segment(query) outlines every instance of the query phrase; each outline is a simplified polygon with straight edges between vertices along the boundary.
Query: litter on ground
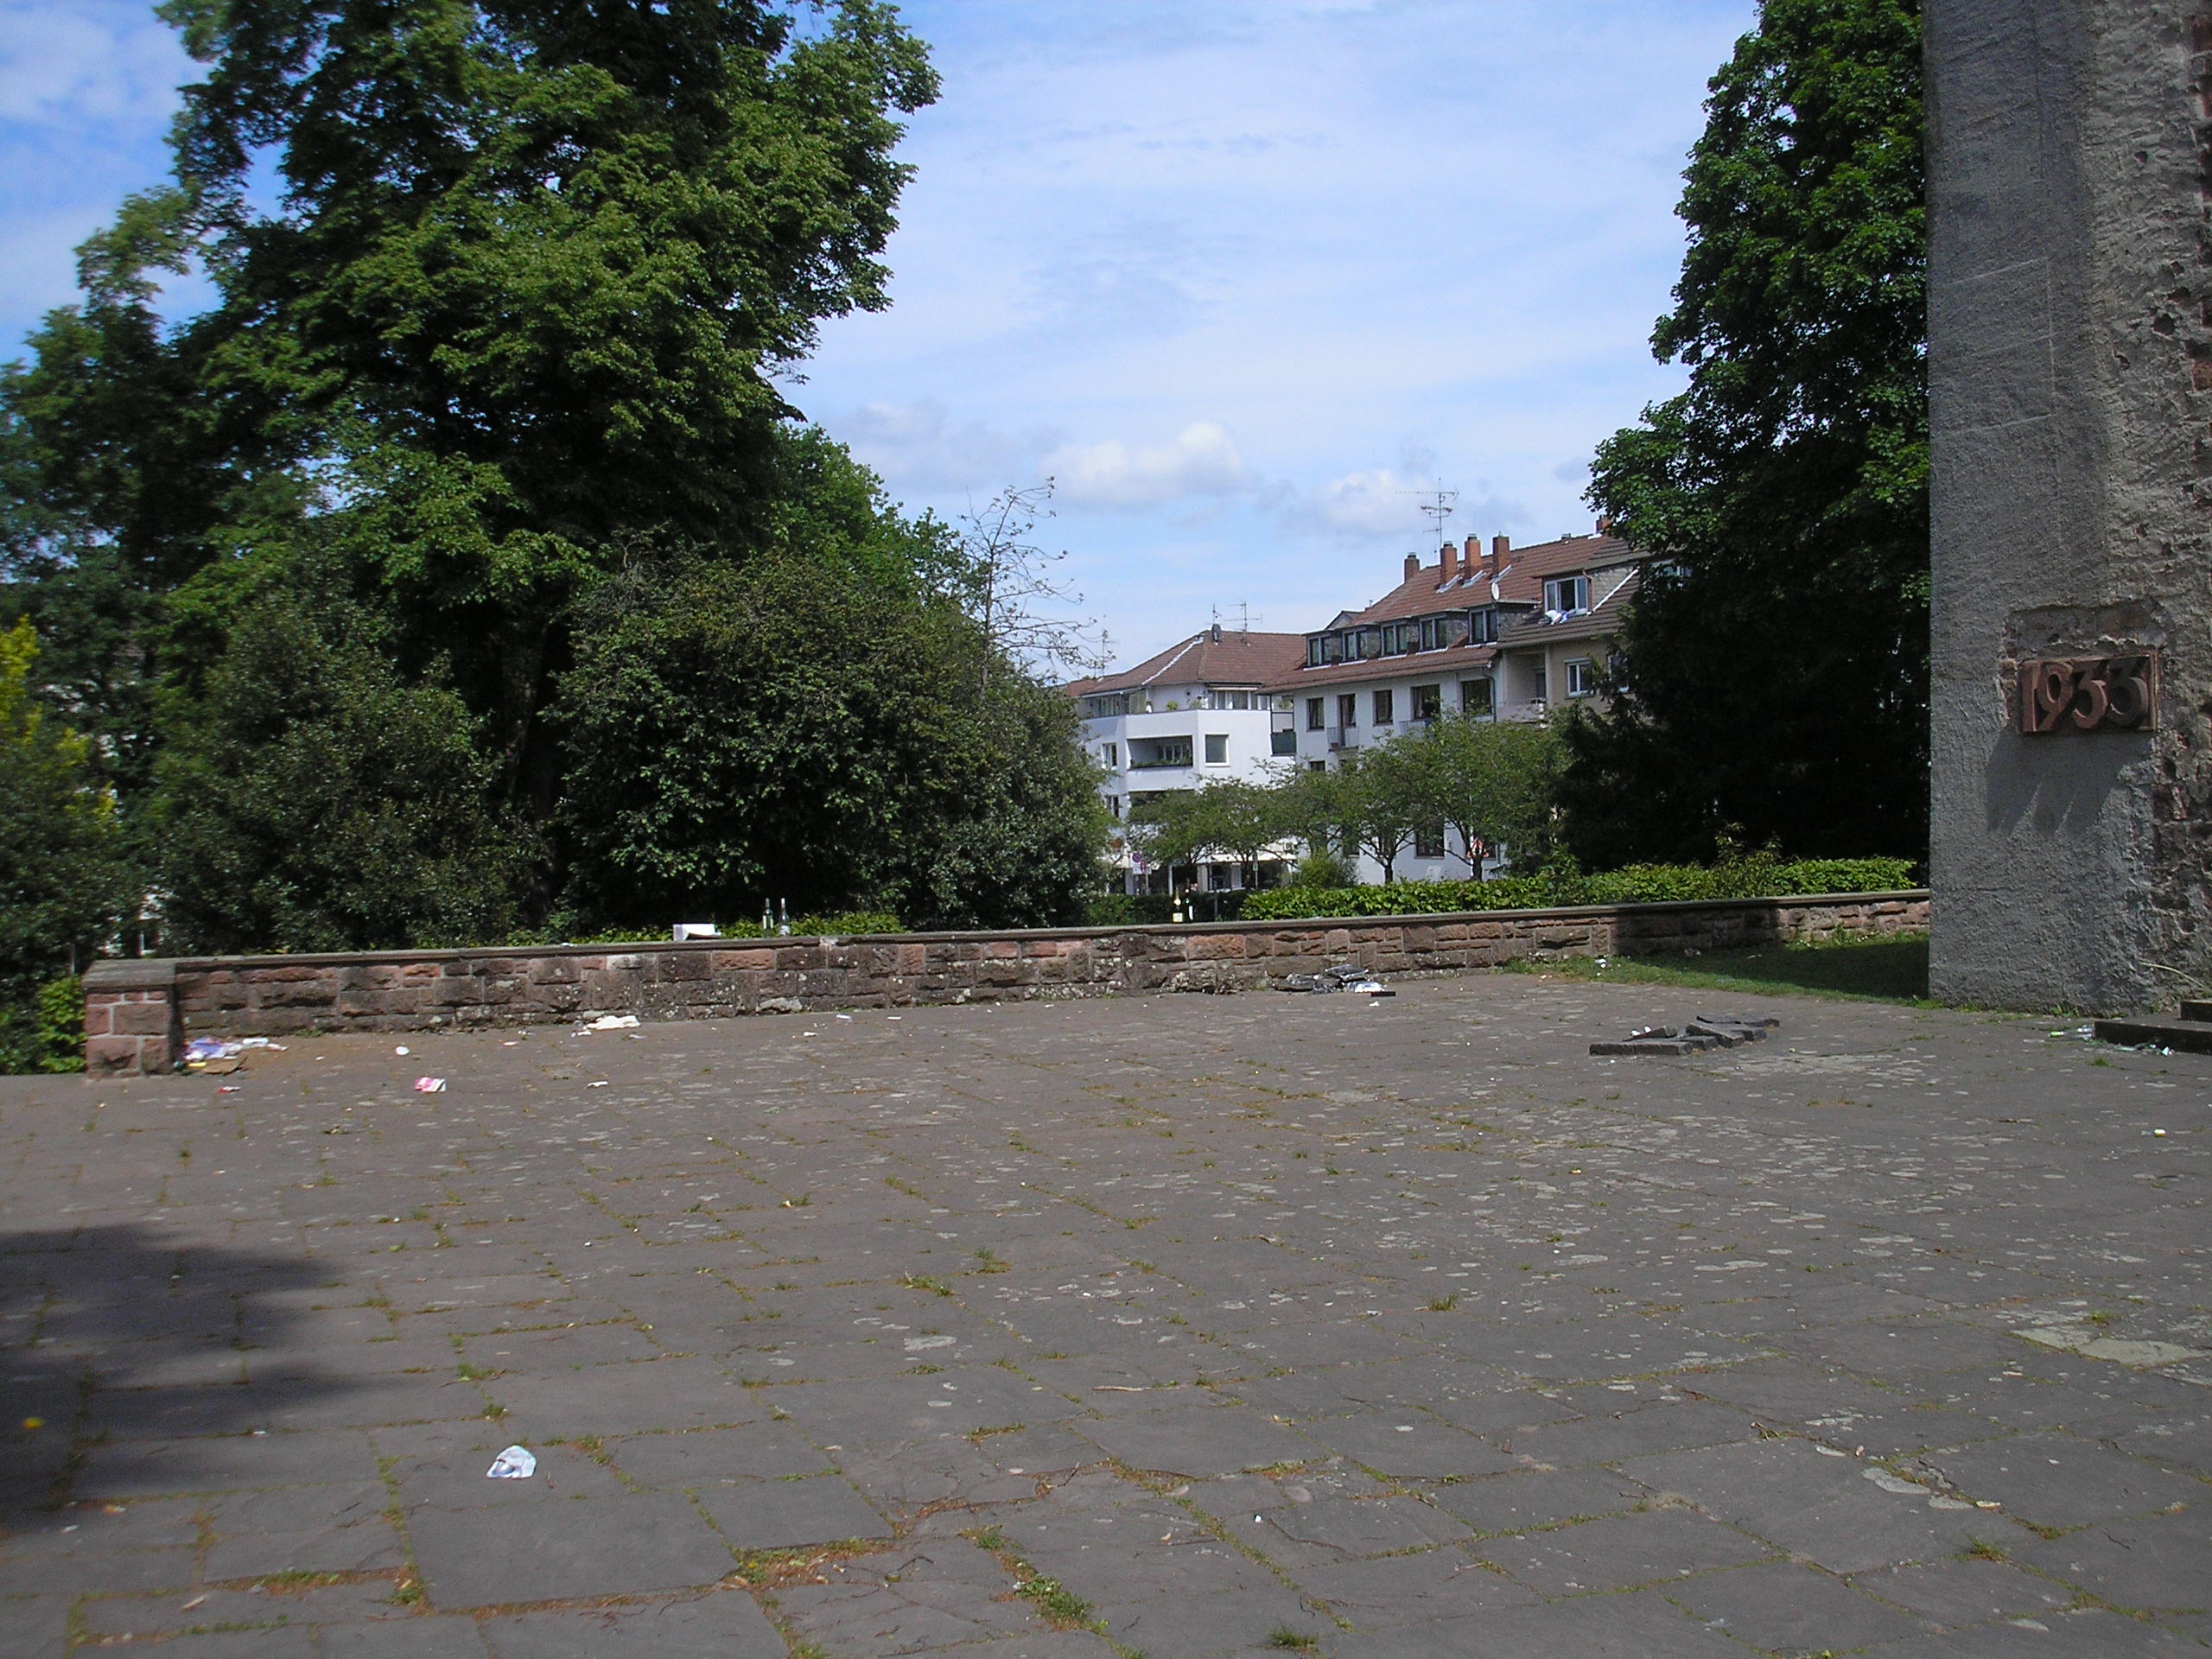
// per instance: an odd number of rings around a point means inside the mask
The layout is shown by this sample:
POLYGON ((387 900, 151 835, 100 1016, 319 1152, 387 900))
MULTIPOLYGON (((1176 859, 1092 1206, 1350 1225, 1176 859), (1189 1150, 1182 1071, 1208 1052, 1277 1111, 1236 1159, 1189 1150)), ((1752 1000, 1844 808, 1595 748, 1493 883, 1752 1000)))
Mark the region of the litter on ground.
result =
POLYGON ((511 1445, 500 1452, 486 1471, 486 1478, 496 1479, 517 1479, 528 1478, 534 1475, 537 1461, 531 1451, 520 1445, 511 1445))
POLYGON ((416 1079, 413 1086, 415 1091, 427 1094, 445 1092, 447 1089, 446 1079, 442 1077, 423 1077, 416 1079))
POLYGON ((588 1029, 594 1030, 609 1030, 635 1027, 641 1022, 636 1014, 607 1014, 601 1016, 592 1023, 588 1029))

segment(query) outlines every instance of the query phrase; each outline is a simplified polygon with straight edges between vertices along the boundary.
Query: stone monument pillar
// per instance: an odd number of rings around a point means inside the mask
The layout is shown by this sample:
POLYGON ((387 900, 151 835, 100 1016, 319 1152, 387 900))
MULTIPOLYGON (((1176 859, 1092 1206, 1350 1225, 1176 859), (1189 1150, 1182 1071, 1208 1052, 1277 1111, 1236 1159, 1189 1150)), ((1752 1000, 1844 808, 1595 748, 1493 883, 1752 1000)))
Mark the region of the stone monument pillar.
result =
POLYGON ((2118 1013, 2171 1005, 2212 964, 2212 0, 1927 0, 1933 463, 1933 991, 1940 997, 2002 1007, 2118 1013))

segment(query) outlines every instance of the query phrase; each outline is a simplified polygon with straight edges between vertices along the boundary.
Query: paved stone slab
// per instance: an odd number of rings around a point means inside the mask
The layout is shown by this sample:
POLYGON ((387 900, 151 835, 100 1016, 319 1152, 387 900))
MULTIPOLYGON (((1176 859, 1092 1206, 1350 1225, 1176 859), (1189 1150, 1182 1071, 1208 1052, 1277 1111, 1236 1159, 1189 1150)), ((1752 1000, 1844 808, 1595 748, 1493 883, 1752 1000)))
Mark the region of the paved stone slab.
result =
POLYGON ((892 1529, 844 1479, 833 1475, 797 1479, 722 1484, 701 1491, 701 1502, 730 1543, 741 1549, 768 1549, 891 1536, 892 1529))
POLYGON ((1166 1411, 1135 1413, 1078 1427, 1078 1431, 1099 1445, 1108 1454, 1133 1467, 1186 1476, 1227 1474, 1281 1464, 1300 1464, 1324 1454, 1322 1446, 1255 1413, 1231 1407, 1201 1407, 1166 1411))
POLYGON ((573 1611, 550 1611, 486 1619, 480 1624, 483 1642, 495 1659, 614 1659, 632 1654, 639 1659, 785 1659, 786 1646, 762 1611, 742 1592, 725 1592, 638 1605, 573 1611))
POLYGON ((1792 1564, 1773 1562, 1700 1578, 1668 1592, 1669 1599, 1713 1628, 1758 1649, 1794 1654, 1855 1649, 1924 1633, 1930 1625, 1827 1575, 1792 1564))
POLYGON ((1147 1654, 1253 1655, 1283 1624, 1340 1655, 1714 1655, 1846 1625, 1887 1658, 2203 1651, 2199 1582, 2212 1390, 2189 1369, 2110 1357, 2206 1349, 2202 1184, 2212 1061, 2118 1052, 2101 1068, 2032 1021, 1793 1001, 1769 1042, 1649 1067, 1591 1058, 1591 1035, 1695 1012, 1658 992, 1512 976, 1407 983, 1389 1003, 1200 997, 644 1027, 633 1037, 474 1034, 303 1041, 232 1078, 0 1080, 0 1649, 59 1659, 67 1629, 195 1654, 487 1659, 581 1653, 778 1653, 765 1599, 828 1659, 925 1650, 1016 1659, 1103 1659, 1103 1637, 1050 1627, 1014 1584, 1043 1573, 1147 1654), (492 1454, 518 1440, 540 1458, 529 1481, 486 1480, 492 1454), (2058 1611, 2079 1590, 2150 1618, 2058 1611), (2024 1329, 2094 1332, 2069 1349, 2023 1340, 2024 1329))
POLYGON ((728 1548, 683 1498, 672 1495, 623 1496, 546 1503, 517 1503, 462 1510, 423 1510, 408 1517, 408 1531, 431 1605, 444 1610, 591 1598, 713 1584, 735 1567, 728 1548))

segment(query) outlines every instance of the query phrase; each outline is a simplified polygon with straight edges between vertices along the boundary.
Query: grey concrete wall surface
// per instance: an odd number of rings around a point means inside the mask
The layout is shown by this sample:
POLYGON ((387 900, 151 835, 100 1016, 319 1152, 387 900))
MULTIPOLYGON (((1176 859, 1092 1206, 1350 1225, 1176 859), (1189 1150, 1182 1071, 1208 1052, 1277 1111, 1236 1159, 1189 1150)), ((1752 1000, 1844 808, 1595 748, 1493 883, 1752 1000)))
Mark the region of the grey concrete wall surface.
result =
POLYGON ((2212 968, 2206 872, 2212 857, 2212 256, 2206 224, 2212 7, 2206 0, 1929 0, 1926 12, 1929 98, 1933 555, 1932 990, 1936 996, 1989 1005, 2120 1012, 2171 1003, 2185 983, 2175 971, 2212 968), (2154 729, 2024 736, 2007 726, 2019 661, 2156 650, 2164 677, 2154 729))
POLYGON ((167 1070, 188 1034, 275 1035, 311 1031, 397 1031, 561 1021, 616 1012, 662 1020, 838 1008, 1107 995, 1154 991, 1230 992, 1258 988, 1287 976, 1350 961, 1382 975, 1441 974, 1529 957, 1662 952, 1914 931, 1928 925, 1928 893, 1908 892, 1313 920, 824 938, 798 938, 100 963, 86 975, 87 1069, 97 1074, 167 1070))

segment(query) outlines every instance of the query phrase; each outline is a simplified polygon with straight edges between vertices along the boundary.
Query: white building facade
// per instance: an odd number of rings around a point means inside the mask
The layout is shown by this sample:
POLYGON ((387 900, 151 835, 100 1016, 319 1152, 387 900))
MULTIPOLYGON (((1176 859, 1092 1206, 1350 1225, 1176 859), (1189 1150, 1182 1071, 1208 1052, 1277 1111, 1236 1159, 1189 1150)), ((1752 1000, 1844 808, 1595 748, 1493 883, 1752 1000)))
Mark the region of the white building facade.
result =
POLYGON ((1244 874, 1233 862, 1212 864, 1181 879, 1152 868, 1126 831, 1133 812, 1148 795, 1198 789, 1214 779, 1233 779, 1263 784, 1275 780, 1293 757, 1277 731, 1287 725, 1288 706, 1270 685, 1303 658, 1304 635, 1226 631, 1216 625, 1125 672, 1074 683, 1065 689, 1077 703, 1083 743, 1103 772, 1100 791, 1115 823, 1111 855, 1127 892, 1165 891, 1171 880, 1222 889, 1243 886, 1244 874))

